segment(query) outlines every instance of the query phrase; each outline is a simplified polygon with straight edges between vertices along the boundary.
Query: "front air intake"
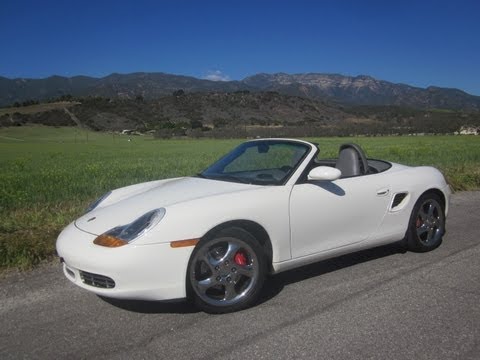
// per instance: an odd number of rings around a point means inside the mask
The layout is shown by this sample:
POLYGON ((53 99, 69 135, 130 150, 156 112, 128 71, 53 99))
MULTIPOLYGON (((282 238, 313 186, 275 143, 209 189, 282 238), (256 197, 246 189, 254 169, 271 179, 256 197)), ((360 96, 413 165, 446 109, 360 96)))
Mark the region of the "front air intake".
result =
POLYGON ((85 284, 96 287, 110 289, 115 287, 115 284, 114 280, 108 277, 103 275, 95 274, 84 271, 79 271, 81 279, 85 284))

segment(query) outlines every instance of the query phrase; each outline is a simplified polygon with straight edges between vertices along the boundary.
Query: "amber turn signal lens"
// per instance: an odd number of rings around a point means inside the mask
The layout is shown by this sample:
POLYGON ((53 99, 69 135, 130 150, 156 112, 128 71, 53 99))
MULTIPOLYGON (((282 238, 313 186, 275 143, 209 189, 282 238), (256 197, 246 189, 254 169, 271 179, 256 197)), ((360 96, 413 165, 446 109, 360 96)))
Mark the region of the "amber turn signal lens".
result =
POLYGON ((127 242, 123 240, 110 235, 99 235, 93 242, 94 244, 107 247, 119 247, 127 244, 127 242))
POLYGON ((199 242, 199 239, 187 239, 189 240, 184 240, 174 241, 170 243, 170 246, 173 248, 185 247, 194 246, 199 242))

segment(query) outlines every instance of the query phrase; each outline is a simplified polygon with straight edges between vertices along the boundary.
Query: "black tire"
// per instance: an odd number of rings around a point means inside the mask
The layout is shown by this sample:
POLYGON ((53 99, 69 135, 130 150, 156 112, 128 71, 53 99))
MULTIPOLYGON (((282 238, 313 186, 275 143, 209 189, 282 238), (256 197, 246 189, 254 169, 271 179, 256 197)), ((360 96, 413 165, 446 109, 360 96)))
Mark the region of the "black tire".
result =
POLYGON ((426 252, 436 249, 442 242, 443 236, 445 233, 445 212, 444 203, 440 196, 434 193, 424 193, 417 201, 413 209, 410 219, 409 225, 406 236, 408 250, 415 252, 426 252))
POLYGON ((258 300, 266 275, 267 261, 262 247, 250 233, 240 228, 234 227, 222 230, 213 237, 202 239, 194 249, 189 262, 187 272, 187 295, 197 308, 208 313, 227 313, 242 310, 254 304, 258 300))

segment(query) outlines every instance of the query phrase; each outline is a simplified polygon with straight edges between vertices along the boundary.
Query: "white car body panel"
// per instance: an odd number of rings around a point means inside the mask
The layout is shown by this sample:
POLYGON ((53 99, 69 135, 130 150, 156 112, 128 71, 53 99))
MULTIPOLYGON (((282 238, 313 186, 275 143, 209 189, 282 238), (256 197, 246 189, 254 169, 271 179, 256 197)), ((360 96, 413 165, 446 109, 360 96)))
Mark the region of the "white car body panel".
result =
POLYGON ((379 227, 387 210, 389 202, 389 197, 385 195, 377 195, 378 192, 389 188, 388 179, 383 174, 369 175, 369 181, 363 181, 362 177, 356 177, 340 179, 333 181, 311 181, 293 186, 290 203, 291 237, 292 257, 296 258, 367 240, 372 233, 379 227))
MULTIPOLYGON (((383 173, 345 179, 340 179, 333 182, 335 187, 343 188, 341 180, 367 179, 375 185, 386 185, 386 183, 372 181, 376 176, 380 179, 388 178, 389 187, 378 187, 378 193, 388 188, 388 194, 377 197, 381 204, 388 204, 381 222, 368 237, 359 235, 366 233, 355 232, 352 236, 357 238, 350 241, 345 241, 340 237, 335 241, 329 241, 326 233, 337 239, 336 228, 341 235, 343 229, 362 229, 367 232, 367 228, 363 228, 363 221, 376 222, 367 216, 346 216, 340 204, 335 207, 337 212, 332 213, 328 210, 320 215, 328 215, 329 219, 334 219, 330 232, 320 229, 318 222, 305 223, 298 215, 299 227, 292 223, 292 228, 298 227, 304 234, 292 234, 292 259, 277 263, 273 263, 273 268, 275 273, 281 272, 322 260, 398 241, 404 237, 413 208, 417 199, 428 189, 436 189, 441 191, 446 198, 445 213, 447 217, 451 191, 442 174, 436 169, 432 167, 410 167, 398 164, 392 163, 392 167, 383 173), (391 210, 391 204, 395 194, 407 192, 407 196, 397 210, 391 210), (294 243, 297 236, 301 239, 305 239, 298 248, 294 243), (410 183, 413 175, 420 185, 410 183), (308 227, 311 231, 305 231, 302 226, 308 227), (342 219, 336 223, 335 219, 342 219), (305 247, 311 250, 306 252, 305 247), (325 246, 325 242, 331 244, 325 246)), ((358 210, 360 215, 370 212, 373 203, 360 201, 358 210)), ((313 219, 312 213, 305 210, 304 216, 313 219)), ((332 184, 324 184, 326 189, 331 188, 332 184)), ((349 184, 354 186, 358 186, 357 191, 363 188, 357 184, 349 184)), ((292 212, 301 210, 292 208, 292 212)), ((304 202, 309 198, 305 195, 304 202)), ((379 211, 381 206, 376 206, 379 211)))
POLYGON ((144 189, 140 186, 134 188, 135 191, 131 194, 126 193, 125 189, 121 189, 113 191, 111 196, 113 199, 106 198, 106 204, 102 204, 94 210, 87 214, 76 220, 76 225, 81 229, 96 235, 102 234, 103 232, 120 224, 126 224, 132 221, 140 215, 154 209, 162 207, 166 208, 175 204, 203 198, 210 198, 224 193, 231 194, 244 191, 252 191, 252 187, 261 189, 262 187, 229 182, 207 180, 199 178, 185 177, 150 183, 146 183, 144 189), (117 195, 118 191, 122 195, 117 195), (130 211, 133 207, 135 211, 130 211), (88 221, 94 218, 96 218, 92 221, 88 221))
POLYGON ((303 141, 287 140, 308 144, 311 149, 284 185, 255 185, 191 177, 154 181, 115 190, 92 211, 84 215, 68 226, 57 238, 57 251, 64 261, 65 276, 77 285, 103 296, 122 298, 162 300, 186 297, 186 271, 193 247, 171 248, 170 243, 177 240, 200 239, 217 226, 234 221, 250 221, 262 227, 268 235, 272 247, 271 270, 275 273, 323 259, 400 240, 405 234, 413 206, 421 194, 430 189, 442 192, 446 200, 446 214, 450 190, 441 173, 432 167, 411 167, 395 164, 382 173, 325 181, 300 182, 302 176, 317 152, 316 146, 303 141), (111 248, 95 245, 93 239, 116 226, 128 224, 152 209, 166 208, 165 215, 158 225, 129 244, 116 248, 111 248), (79 270, 109 277, 115 281, 115 289, 105 289, 83 284, 79 270), (408 193, 400 206, 390 209, 396 193, 408 193))

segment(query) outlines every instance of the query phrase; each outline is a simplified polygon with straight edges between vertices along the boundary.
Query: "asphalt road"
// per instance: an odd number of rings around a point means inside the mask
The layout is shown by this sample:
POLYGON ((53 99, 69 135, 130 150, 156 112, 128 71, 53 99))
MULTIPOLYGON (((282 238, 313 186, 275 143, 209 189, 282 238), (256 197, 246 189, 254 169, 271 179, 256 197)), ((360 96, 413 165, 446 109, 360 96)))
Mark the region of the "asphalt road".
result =
POLYGON ((385 247, 327 261, 278 275, 270 279, 261 303, 255 307, 238 313, 223 315, 210 315, 196 311, 184 303, 177 304, 107 301, 76 287, 64 278, 59 265, 47 266, 29 273, 6 275, 0 281, 0 359, 21 358, 182 359, 390 359, 480 359, 480 192, 465 192, 453 195, 447 233, 441 248, 426 254, 405 253, 397 246, 385 247))

